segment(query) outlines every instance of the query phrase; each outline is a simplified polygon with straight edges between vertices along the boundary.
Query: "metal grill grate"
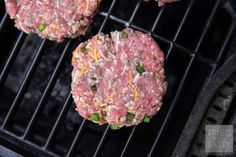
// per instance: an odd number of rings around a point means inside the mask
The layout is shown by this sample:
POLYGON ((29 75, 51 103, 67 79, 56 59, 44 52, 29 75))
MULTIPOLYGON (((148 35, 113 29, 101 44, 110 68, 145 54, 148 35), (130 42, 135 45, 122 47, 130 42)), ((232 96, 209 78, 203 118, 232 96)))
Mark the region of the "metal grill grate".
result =
POLYGON ((235 30, 235 14, 230 2, 223 0, 187 0, 161 8, 157 8, 154 2, 148 3, 138 0, 132 0, 128 4, 126 0, 103 0, 100 10, 89 30, 85 37, 80 37, 74 40, 68 40, 60 44, 40 39, 34 35, 27 35, 15 29, 12 22, 5 12, 3 2, 0 2, 0 51, 0 98, 1 102, 0 111, 0 143, 24 154, 31 154, 37 156, 156 156, 170 156, 179 137, 196 99, 202 88, 208 84, 212 75, 223 62, 235 30), (70 74, 71 70, 70 61, 72 50, 81 42, 101 31, 108 33, 113 30, 120 30, 126 27, 130 27, 148 33, 155 38, 166 55, 166 64, 167 78, 169 85, 167 93, 164 99, 164 104, 158 115, 153 118, 151 123, 147 125, 142 124, 131 128, 124 128, 118 131, 111 131, 108 126, 98 126, 81 118, 74 110, 74 106, 70 92, 70 74))

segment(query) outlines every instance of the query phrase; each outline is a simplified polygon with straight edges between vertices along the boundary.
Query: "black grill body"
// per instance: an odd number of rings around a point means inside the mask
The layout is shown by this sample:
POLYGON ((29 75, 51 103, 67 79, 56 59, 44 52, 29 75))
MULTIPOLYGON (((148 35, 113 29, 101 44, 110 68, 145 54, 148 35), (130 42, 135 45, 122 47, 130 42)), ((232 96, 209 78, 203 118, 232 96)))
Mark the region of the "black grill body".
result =
POLYGON ((236 30, 236 5, 234 0, 186 0, 158 8, 155 2, 144 2, 140 0, 103 0, 99 11, 85 36, 81 36, 76 39, 58 43, 41 39, 35 35, 27 35, 17 30, 5 11, 4 2, 0 1, 0 130, 0 144, 26 156, 74 156, 81 157, 100 156, 104 157, 113 156, 135 156, 139 157, 152 156, 168 157, 172 155, 179 138, 198 97, 205 89, 211 81, 213 75, 221 66, 229 55, 229 49, 236 30), (108 125, 99 126, 83 119, 77 113, 70 93, 71 71, 71 54, 78 44, 90 38, 101 31, 107 33, 116 30, 120 30, 129 27, 152 35, 166 55, 166 73, 169 86, 163 101, 163 106, 156 116, 152 119, 150 124, 141 124, 137 126, 121 129, 117 131, 111 131, 108 125))

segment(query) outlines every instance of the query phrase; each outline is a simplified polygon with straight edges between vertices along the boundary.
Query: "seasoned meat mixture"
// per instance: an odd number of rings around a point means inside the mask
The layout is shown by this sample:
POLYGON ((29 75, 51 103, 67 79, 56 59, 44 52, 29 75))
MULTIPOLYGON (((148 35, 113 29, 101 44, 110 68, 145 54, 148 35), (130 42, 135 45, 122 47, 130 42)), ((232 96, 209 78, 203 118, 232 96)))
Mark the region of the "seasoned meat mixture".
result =
POLYGON ((122 31, 111 32, 111 38, 107 35, 100 33, 89 40, 79 45, 73 53, 72 63, 73 67, 72 78, 72 94, 76 105, 76 109, 81 116, 96 123, 101 124, 109 123, 114 129, 124 126, 136 125, 142 122, 149 122, 151 117, 155 115, 159 110, 162 104, 162 99, 167 87, 167 82, 165 81, 164 62, 164 55, 158 45, 153 38, 146 34, 130 29, 125 29, 122 31))
POLYGON ((85 33, 94 16, 95 16, 99 6, 101 0, 5 0, 6 9, 9 14, 11 18, 15 20, 15 24, 17 28, 29 34, 34 32, 43 38, 51 39, 49 40, 63 41, 65 37, 74 38, 80 35, 85 33))

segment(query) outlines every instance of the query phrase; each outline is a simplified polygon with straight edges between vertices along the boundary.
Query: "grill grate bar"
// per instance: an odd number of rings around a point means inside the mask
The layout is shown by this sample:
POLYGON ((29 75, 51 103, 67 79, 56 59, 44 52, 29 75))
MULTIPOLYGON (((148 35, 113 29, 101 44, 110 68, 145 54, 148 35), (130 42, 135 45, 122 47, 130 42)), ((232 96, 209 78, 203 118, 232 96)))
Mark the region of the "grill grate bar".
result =
MULTIPOLYGON (((46 151, 44 150, 39 146, 34 143, 33 143, 29 141, 25 141, 27 140, 22 141, 21 138, 14 134, 8 131, 1 128, 0 129, 0 137, 1 137, 6 140, 9 140, 13 138, 16 140, 12 141, 9 142, 13 142, 12 145, 22 144, 22 146, 24 146, 28 145, 33 146, 33 149, 34 150, 36 150, 36 151, 41 153, 42 156, 53 157, 59 157, 58 155, 50 151, 46 151)), ((31 153, 35 153, 33 152, 35 151, 32 151, 32 148, 28 148, 29 149, 31 150, 28 150, 32 152, 31 153)), ((27 146, 26 148, 27 150, 27 146)))
POLYGON ((125 26, 128 25, 128 22, 124 20, 113 15, 110 15, 110 19, 111 19, 117 22, 125 25, 125 26))
MULTIPOLYGON (((138 126, 135 126, 133 127, 128 139, 127 140, 125 145, 122 151, 121 156, 122 157, 125 155, 128 150, 129 147, 132 142, 133 137, 134 137, 137 130, 138 126)), ((140 30, 140 29, 145 32, 151 35, 153 35, 153 33, 156 27, 160 20, 160 18, 162 15, 164 11, 164 8, 161 8, 161 9, 157 16, 152 28, 150 32, 148 30, 147 32, 141 28, 137 28, 140 30)), ((133 28, 135 26, 136 27, 138 26, 132 25, 133 28)), ((131 19, 130 22, 132 22, 131 19)), ((134 14, 136 14, 135 12, 134 14)))
POLYGON ((48 95, 50 92, 52 88, 56 82, 55 80, 56 80, 60 70, 60 68, 62 65, 65 58, 68 53, 67 52, 71 44, 71 39, 66 45, 66 47, 65 47, 61 56, 49 81, 46 88, 45 89, 43 94, 36 108, 35 112, 34 112, 32 117, 29 123, 23 136, 23 139, 27 138, 28 134, 29 135, 31 128, 32 130, 32 125, 37 117, 40 111, 43 106, 43 104, 45 100, 48 96, 48 95))
POLYGON ((187 18, 188 17, 191 10, 195 1, 196 0, 191 0, 191 1, 187 9, 186 10, 184 15, 181 21, 180 25, 179 25, 174 37, 173 41, 175 42, 177 39, 180 33, 187 18))
POLYGON ((153 34, 153 32, 154 32, 156 28, 158 23, 159 23, 161 17, 164 11, 164 8, 161 8, 160 12, 159 12, 155 21, 152 28, 151 29, 151 34, 153 34))
POLYGON ((121 152, 121 157, 125 156, 126 153, 128 149, 130 144, 131 144, 133 138, 138 128, 138 126, 134 126, 132 129, 132 130, 126 143, 124 148, 123 149, 122 154, 121 152))
MULTIPOLYGON (((175 33, 174 39, 170 40, 164 37, 155 34, 155 30, 164 12, 166 7, 161 8, 154 20, 154 24, 149 31, 137 25, 132 22, 135 18, 143 1, 139 0, 136 5, 129 20, 124 20, 111 14, 118 0, 113 0, 108 11, 106 12, 101 12, 97 13, 105 17, 99 29, 100 33, 106 25, 108 20, 111 19, 121 24, 123 24, 127 27, 131 27, 149 34, 158 39, 170 45, 165 59, 168 60, 169 56, 172 52, 173 48, 175 47, 188 53, 187 55, 191 57, 190 62, 189 62, 178 87, 176 94, 171 103, 158 132, 153 135, 155 139, 149 151, 148 156, 153 156, 156 148, 159 143, 164 130, 168 126, 177 103, 177 101, 182 91, 183 85, 184 85, 189 72, 196 57, 209 65, 215 65, 212 71, 209 75, 209 79, 215 69, 219 60, 223 53, 232 35, 232 33, 235 29, 235 25, 232 25, 221 48, 218 56, 217 61, 212 61, 198 53, 200 47, 208 32, 215 15, 220 4, 224 0, 218 0, 214 5, 213 10, 208 18, 208 21, 205 25, 203 31, 200 35, 196 48, 192 51, 176 42, 188 17, 196 0, 191 0, 188 5, 175 33)), ((25 92, 30 84, 33 75, 43 54, 43 50, 47 41, 43 40, 33 59, 33 60, 25 75, 17 94, 3 123, 0 134, 8 134, 12 138, 23 142, 23 145, 29 145, 31 149, 36 149, 39 153, 46 154, 49 156, 59 156, 48 149, 51 144, 60 125, 72 102, 72 94, 69 93, 62 107, 54 125, 53 125, 45 145, 41 147, 31 142, 26 140, 41 109, 49 94, 54 86, 65 57, 71 45, 71 39, 67 44, 54 70, 37 106, 22 138, 5 129, 21 102, 25 92)), ((21 32, 16 40, 16 42, 0 74, 0 86, 3 84, 9 72, 14 61, 18 54, 18 51, 27 35, 21 32)), ((77 132, 66 155, 67 157, 72 156, 81 140, 84 131, 87 127, 87 120, 84 119, 79 127, 77 132)), ((110 132, 109 125, 107 125, 98 144, 95 152, 93 156, 95 157, 100 156, 110 132)), ((124 147, 121 152, 121 157, 127 155, 129 148, 138 129, 138 126, 134 126, 131 130, 124 147)), ((5 13, 0 24, 0 33, 9 20, 7 13, 5 13)))
POLYGON ((103 146, 108 135, 110 131, 110 127, 111 126, 107 125, 106 130, 105 130, 101 139, 95 152, 93 156, 94 157, 98 157, 100 154, 103 146))
POLYGON ((80 127, 79 128, 77 133, 75 137, 69 150, 66 156, 69 157, 71 157, 74 151, 76 146, 77 146, 77 144, 81 138, 83 132, 87 123, 87 120, 83 119, 83 121, 80 127))
POLYGON ((218 0, 215 5, 212 12, 211 13, 207 21, 208 21, 205 26, 199 40, 197 45, 195 49, 196 54, 198 52, 201 45, 210 27, 215 16, 216 12, 218 9, 222 0, 218 0))
MULTIPOLYGON (((171 45, 172 43, 173 47, 175 47, 188 53, 188 55, 193 56, 195 53, 195 51, 189 49, 173 41, 169 40, 168 39, 153 33, 149 31, 138 26, 134 24, 129 25, 137 30, 139 30, 148 34, 150 34, 154 37, 162 41, 171 45)), ((206 60, 205 57, 198 53, 196 53, 197 57, 203 62, 209 65, 216 64, 215 62, 207 58, 206 60)), ((127 25, 128 22, 125 21, 121 19, 120 18, 113 15, 110 15, 110 19, 111 19, 122 24, 127 25)), ((104 12, 99 12, 99 15, 105 16, 108 14, 104 12)), ((173 49, 169 49, 168 52, 169 52, 173 49)), ((155 23, 156 24, 158 24, 157 21, 155 21, 155 23)), ((155 27, 154 25, 152 29, 155 27)), ((232 30, 233 32, 233 29, 232 30)))
POLYGON ((109 9, 103 22, 101 26, 100 27, 99 32, 101 32, 105 26, 106 23, 110 15, 112 10, 114 7, 117 1, 118 0, 113 0, 111 5, 109 9))
POLYGON ((169 120, 171 117, 173 111, 176 105, 176 103, 178 98, 181 93, 182 88, 185 82, 187 76, 192 64, 195 57, 192 57, 190 62, 185 72, 185 74, 184 74, 178 89, 174 98, 167 113, 159 131, 152 146, 148 155, 150 157, 152 156, 156 147, 156 146, 158 143, 163 132, 163 131, 167 125, 169 120))
MULTIPOLYGON (((196 57, 194 56, 193 56, 186 71, 182 80, 180 84, 179 88, 175 97, 168 112, 159 132, 157 135, 153 145, 149 153, 149 156, 153 156, 152 155, 156 146, 159 142, 161 135, 168 124, 169 119, 172 114, 173 109, 174 110, 177 99, 178 98, 184 82, 185 82, 186 77, 188 72, 190 68, 194 58, 196 57)), ((212 10, 210 17, 209 15, 208 21, 205 27, 204 28, 203 32, 201 36, 196 49, 195 50, 196 53, 199 49, 200 45, 202 42, 213 20, 213 18, 219 6, 220 2, 221 1, 217 1, 217 2, 214 7, 213 12, 212 10)), ((174 41, 175 42, 178 37, 179 34, 185 21, 186 20, 191 9, 193 5, 194 1, 191 1, 189 6, 183 19, 175 36, 174 41)), ((168 59, 168 57, 173 46, 172 44, 167 56, 168 59)))
POLYGON ((187 17, 188 17, 191 10, 195 1, 196 0, 191 0, 191 1, 187 9, 186 10, 184 15, 181 21, 180 25, 179 25, 174 37, 173 42, 174 43, 171 43, 169 50, 168 50, 166 58, 168 58, 172 49, 173 49, 173 46, 177 39, 182 29, 184 24, 187 19, 187 17))
POLYGON ((62 119, 66 113, 66 112, 69 108, 72 101, 72 96, 70 92, 66 100, 60 113, 56 122, 55 121, 55 125, 53 127, 52 131, 51 131, 49 136, 44 147, 44 149, 47 149, 50 144, 52 141, 52 139, 55 135, 56 131, 59 127, 60 123, 61 123, 62 119))
POLYGON ((127 25, 125 26, 129 27, 134 19, 139 8, 140 8, 142 1, 143 0, 140 0, 136 5, 131 17, 129 20, 127 25))
MULTIPOLYGON (((83 130, 84 130, 85 125, 81 125, 81 126, 78 131, 76 136, 73 142, 67 155, 67 156, 71 156, 76 146, 76 145, 78 142, 83 130)), ((101 26, 100 27, 99 32, 101 32, 105 26, 105 25, 107 21, 110 16, 111 12, 115 5, 117 1, 118 0, 113 0, 111 5, 106 15, 105 13, 105 17, 106 16, 101 26)), ((87 121, 85 120, 82 122, 84 123, 87 121)), ((99 147, 96 149, 100 149, 99 147)), ((102 140, 104 140, 103 138, 102 140)), ((100 142, 101 144, 101 141, 100 142)))
POLYGON ((6 11, 1 21, 0 26, 0 32, 1 32, 5 25, 8 20, 9 16, 8 18, 8 15, 6 11))
MULTIPOLYGON (((176 44, 175 43, 176 38, 177 40, 178 35, 180 32, 183 25, 186 20, 191 9, 193 5, 194 0, 192 0, 189 5, 181 22, 179 27, 178 28, 175 38, 173 41, 168 40, 158 36, 159 35, 153 34, 153 32, 157 25, 162 14, 163 14, 164 8, 162 8, 157 17, 151 30, 152 31, 148 31, 133 24, 131 24, 131 27, 142 31, 152 35, 153 36, 170 44, 171 46, 168 53, 169 54, 171 50, 173 47, 173 45, 178 45, 176 44)), ((127 151, 130 144, 131 143, 137 129, 136 125, 132 130, 124 148, 123 149, 121 156, 124 156, 127 151)), ((192 56, 192 58, 185 72, 183 79, 182 79, 179 87, 182 87, 189 70, 190 70, 190 68, 194 58, 193 55, 191 55, 191 53, 192 52, 186 51, 189 52, 191 56, 192 56)), ((175 98, 177 98, 180 93, 180 92, 182 88, 179 88, 178 90, 175 98)), ((154 142, 153 146, 156 145, 157 141, 157 139, 159 139, 158 135, 156 139, 154 142)), ((156 147, 152 147, 150 152, 149 154, 152 155, 153 149, 156 147)), ((170 114, 167 114, 166 119, 170 116, 172 112, 167 112, 170 114)), ((134 12, 132 18, 136 17, 134 15, 137 12, 134 12)), ((175 103, 172 103, 171 107, 175 106, 175 103)), ((136 10, 138 10, 138 7, 139 5, 136 6, 136 10)), ((184 48, 182 46, 178 46, 182 49, 184 48)), ((168 55, 166 56, 166 60, 168 59, 168 55)), ((165 121, 164 121, 162 127, 165 123, 165 121)), ((131 23, 132 21, 128 22, 131 23)), ((160 129, 162 130, 164 129, 160 129)), ((159 131, 161 132, 163 131, 159 131)))
MULTIPOLYGON (((144 32, 150 34, 156 38, 157 38, 162 41, 170 44, 171 43, 173 42, 171 41, 166 38, 160 36, 156 34, 151 33, 147 30, 140 27, 132 23, 131 22, 130 27, 132 27, 136 29, 144 32)), ((111 16, 109 18, 115 21, 125 25, 127 26, 129 22, 126 21, 120 18, 113 15, 109 15, 111 16)), ((106 16, 107 14, 102 12, 98 15, 106 16)), ((179 46, 181 47, 180 44, 179 46)))
MULTIPOLYGON (((179 87, 173 100, 163 122, 159 131, 149 152, 148 156, 151 157, 153 154, 157 144, 159 143, 160 138, 163 131, 167 125, 169 120, 171 117, 173 111, 176 105, 177 100, 181 92, 183 86, 185 82, 185 80, 190 69, 192 64, 195 57, 196 56, 192 56, 191 61, 190 61, 181 81, 179 87)), ((167 53, 166 59, 168 59, 171 51, 173 48, 174 44, 176 41, 182 29, 184 24, 187 19, 195 1, 196 0, 191 0, 191 1, 188 6, 182 19, 180 25, 179 25, 176 33, 173 40, 173 43, 171 43, 170 47, 167 53)))
POLYGON ((13 49, 11 51, 10 55, 7 60, 3 69, 0 75, 0 86, 4 83, 5 79, 6 79, 12 65, 18 53, 19 48, 21 47, 24 40, 26 36, 26 33, 25 35, 22 31, 19 35, 17 40, 15 44, 14 45, 13 49))
MULTIPOLYGON (((154 37, 162 41, 171 45, 172 43, 173 47, 175 47, 183 51, 188 53, 189 56, 193 56, 195 55, 203 62, 211 66, 216 63, 208 58, 205 57, 200 54, 195 52, 195 51, 189 49, 177 43, 167 39, 163 37, 153 33, 136 25, 135 24, 131 24, 130 27, 132 27, 136 29, 137 30, 139 30, 148 34, 150 34, 154 37)), ((127 25, 128 22, 125 21, 121 19, 120 18, 113 15, 110 15, 110 19, 111 19, 117 22, 122 23, 122 24, 127 25)), ((106 16, 107 14, 108 13, 100 12, 99 15, 106 16)), ((167 54, 171 52, 170 51, 173 49, 169 49, 167 54)), ((226 40, 225 42, 227 43, 226 40)), ((232 30, 233 32, 233 29, 232 30)))
POLYGON ((45 46, 46 42, 46 40, 43 40, 32 62, 30 67, 29 68, 25 77, 17 94, 6 117, 3 123, 2 127, 5 128, 8 122, 10 121, 11 117, 15 111, 21 100, 23 95, 24 95, 24 91, 25 91, 28 85, 35 70, 43 54, 43 50, 45 46))
POLYGON ((216 59, 216 60, 218 63, 223 53, 227 47, 226 45, 229 43, 230 38, 234 36, 234 33, 233 32, 235 31, 236 23, 234 22, 231 26, 228 33, 227 34, 227 35, 224 41, 223 40, 223 44, 220 50, 219 49, 219 54, 217 58, 216 59))
MULTIPOLYGON (((101 152, 103 146, 105 142, 107 135, 108 137, 109 131, 109 127, 108 125, 99 143, 93 156, 95 157, 99 156, 99 155, 101 152)), ((131 16, 131 18, 130 18, 128 23, 126 23, 126 27, 132 26, 131 25, 131 24, 137 13, 137 12, 141 5, 142 1, 143 0, 140 0, 136 5, 136 6, 131 16)), ((111 7, 108 13, 108 17, 112 9, 112 7, 111 7)))

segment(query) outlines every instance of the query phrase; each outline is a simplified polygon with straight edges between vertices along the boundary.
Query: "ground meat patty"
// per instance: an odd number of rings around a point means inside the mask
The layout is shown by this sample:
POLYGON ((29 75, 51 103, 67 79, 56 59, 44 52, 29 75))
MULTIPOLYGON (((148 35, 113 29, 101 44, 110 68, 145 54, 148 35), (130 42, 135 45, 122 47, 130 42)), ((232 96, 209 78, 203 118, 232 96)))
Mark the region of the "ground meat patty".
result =
MULTIPOLYGON (((166 3, 170 3, 178 1, 179 0, 155 0, 158 1, 158 5, 161 6, 165 5, 166 3)), ((151 1, 149 0, 143 0, 146 1, 151 1)))
POLYGON ((164 55, 155 41, 149 35, 130 29, 125 29, 120 32, 116 31, 111 33, 111 38, 107 35, 100 33, 92 38, 92 39, 80 44, 73 53, 72 63, 73 67, 72 78, 72 94, 78 111, 81 116, 94 122, 101 124, 108 123, 114 128, 118 128, 124 126, 136 125, 143 121, 148 122, 153 115, 155 115, 162 105, 162 98, 166 91, 167 83, 165 80, 164 67, 164 55))
POLYGON ((27 33, 36 33, 43 38, 47 38, 51 40, 63 41, 65 37, 69 37, 74 38, 80 35, 85 33, 88 27, 96 13, 98 9, 101 0, 5 0, 6 9, 9 14, 11 18, 15 20, 16 26, 18 29, 22 30, 27 33))

